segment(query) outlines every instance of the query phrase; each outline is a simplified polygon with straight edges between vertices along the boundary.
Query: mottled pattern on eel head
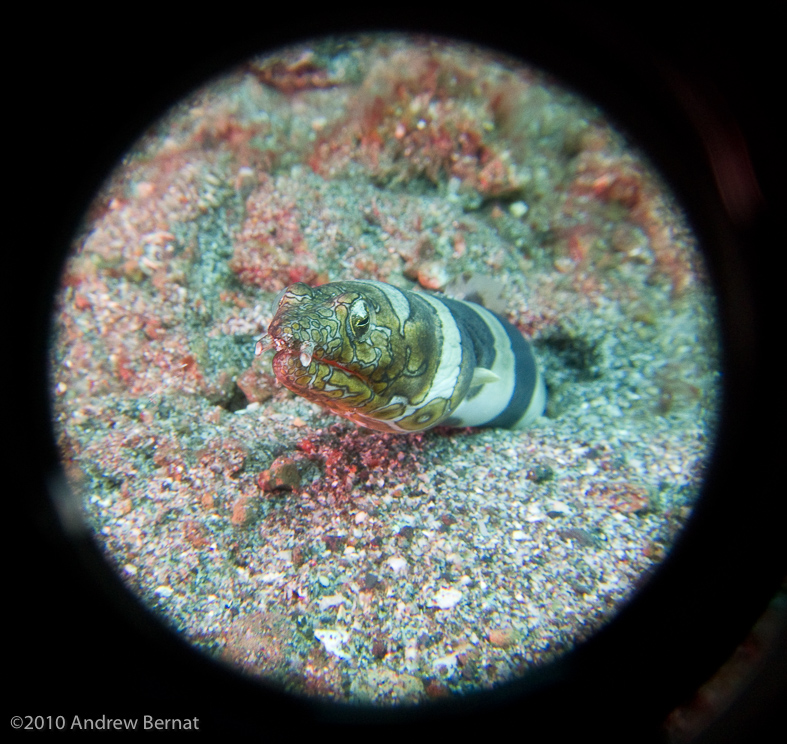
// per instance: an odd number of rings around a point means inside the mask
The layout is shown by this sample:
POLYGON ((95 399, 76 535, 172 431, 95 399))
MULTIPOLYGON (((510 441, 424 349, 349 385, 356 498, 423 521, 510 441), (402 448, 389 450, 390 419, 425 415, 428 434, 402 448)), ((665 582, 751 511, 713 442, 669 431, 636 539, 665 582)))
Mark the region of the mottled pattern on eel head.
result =
POLYGON ((292 391, 362 426, 384 431, 405 433, 424 430, 436 425, 523 427, 544 411, 545 388, 529 343, 514 326, 478 305, 419 292, 405 291, 377 281, 342 281, 314 287, 299 282, 282 291, 267 335, 276 350, 272 368, 279 381, 292 391))

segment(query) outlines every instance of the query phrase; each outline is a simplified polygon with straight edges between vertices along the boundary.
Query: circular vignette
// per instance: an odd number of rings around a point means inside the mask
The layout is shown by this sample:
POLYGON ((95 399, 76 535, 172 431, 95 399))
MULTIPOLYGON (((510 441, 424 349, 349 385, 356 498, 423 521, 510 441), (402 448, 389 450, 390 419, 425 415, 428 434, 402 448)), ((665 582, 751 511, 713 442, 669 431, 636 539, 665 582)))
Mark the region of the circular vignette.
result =
MULTIPOLYGON (((603 107, 637 137, 676 190, 700 237, 721 298, 725 339, 725 416, 714 466, 706 482, 706 495, 678 546, 651 583, 614 622, 571 657, 495 694, 475 696, 471 704, 405 712, 369 711, 367 721, 410 718, 419 726, 451 724, 447 715, 461 715, 462 724, 528 719, 535 726, 655 730, 662 715, 692 691, 725 659, 764 606, 783 573, 783 554, 773 532, 777 508, 757 486, 771 461, 758 418, 768 407, 760 400, 770 376, 763 355, 766 294, 755 291, 769 257, 764 245, 770 234, 768 193, 737 211, 723 208, 707 157, 713 159, 714 133, 736 133, 739 113, 707 83, 707 76, 729 71, 718 56, 697 71, 697 58, 685 52, 670 56, 655 42, 662 55, 625 51, 629 65, 621 65, 619 51, 609 40, 635 36, 631 28, 619 27, 614 34, 571 18, 557 39, 553 33, 513 35, 494 28, 434 28, 509 52, 554 73, 603 107), (705 125, 715 117, 721 130, 705 125)), ((202 708, 208 726, 253 729, 261 725, 259 710, 287 716, 291 721, 346 720, 363 714, 316 703, 305 706, 260 689, 193 655, 123 592, 90 543, 63 534, 47 500, 44 483, 32 484, 29 540, 36 548, 20 578, 26 618, 54 618, 72 641, 52 643, 53 621, 35 625, 39 636, 24 634, 30 650, 19 659, 21 682, 18 691, 29 707, 35 688, 41 699, 56 700, 77 666, 91 670, 83 691, 95 710, 127 701, 143 715, 147 706, 179 708, 202 708), (47 675, 35 669, 36 643, 44 643, 58 662, 47 675), (97 581, 110 587, 111 601, 94 590, 97 581), (58 617, 61 606, 74 612, 72 619, 58 617)), ((44 228, 47 249, 67 246, 79 216, 115 160, 150 121, 207 75, 261 48, 249 37, 214 51, 207 67, 190 43, 170 48, 171 57, 128 62, 134 36, 130 32, 113 55, 105 45, 64 61, 70 78, 86 85, 52 92, 61 109, 90 114, 61 124, 62 140, 75 144, 67 153, 47 152, 58 177, 69 178, 63 202, 53 206, 53 221, 44 228), (112 91, 112 79, 122 93, 96 99, 96 90, 112 91), (109 62, 97 72, 90 61, 94 55, 109 62), (190 73, 156 76, 160 68, 190 73)), ((33 275, 41 286, 34 305, 33 347, 22 362, 28 382, 34 382, 31 439, 26 451, 36 459, 34 472, 49 478, 57 469, 48 427, 43 360, 50 296, 58 275, 58 259, 49 254, 33 275)), ((738 131, 762 173, 762 147, 750 139, 751 132, 765 133, 755 111, 747 110, 738 131)), ((732 87, 741 77, 726 82, 733 104, 760 102, 732 87)), ((300 27, 290 37, 312 35, 314 29, 300 27)), ((773 187, 766 168, 760 187, 773 187)))

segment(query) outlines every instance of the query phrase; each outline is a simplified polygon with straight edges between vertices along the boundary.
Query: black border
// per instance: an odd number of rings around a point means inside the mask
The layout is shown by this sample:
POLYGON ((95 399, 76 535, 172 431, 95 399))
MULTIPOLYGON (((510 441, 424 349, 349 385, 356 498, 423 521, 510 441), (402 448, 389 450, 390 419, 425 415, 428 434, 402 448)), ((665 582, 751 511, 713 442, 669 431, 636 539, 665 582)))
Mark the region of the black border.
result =
MULTIPOLYGON (((20 161, 12 222, 20 222, 20 235, 6 250, 23 274, 7 273, 10 326, 21 320, 23 340, 6 348, 5 360, 14 376, 12 397, 23 404, 19 418, 12 417, 11 484, 7 499, 22 512, 8 521, 11 630, 7 638, 10 715, 199 717, 205 731, 264 734, 330 730, 336 726, 396 724, 400 734, 446 736, 481 729, 493 735, 511 725, 520 736, 602 736, 641 742, 660 739, 663 715, 690 695, 729 656, 773 596, 785 574, 784 485, 779 479, 784 441, 778 404, 784 383, 773 324, 785 316, 768 281, 785 241, 777 219, 783 208, 784 145, 775 129, 780 86, 775 14, 756 6, 737 10, 734 17, 672 9, 669 4, 636 8, 635 17, 618 8, 560 3, 545 7, 428 10, 394 7, 391 13, 328 9, 274 9, 213 8, 209 18, 163 17, 157 9, 105 19, 89 14, 29 19, 19 52, 6 69, 10 106, 6 150, 20 161), (611 624, 566 660, 497 693, 408 713, 375 714, 296 701, 250 683, 193 654, 122 591, 88 540, 67 538, 53 512, 46 487, 58 464, 50 436, 44 372, 49 303, 63 253, 92 194, 123 152, 159 114, 203 80, 258 51, 328 32, 382 29, 434 32, 487 44, 541 66, 598 102, 642 143, 675 188, 709 251, 707 258, 723 300, 727 380, 723 431, 702 503, 679 544, 653 580, 611 624), (747 145, 762 195, 745 219, 736 221, 723 209, 708 160, 708 127, 715 122, 747 145)), ((749 742, 766 720, 744 717, 740 727, 749 742)))

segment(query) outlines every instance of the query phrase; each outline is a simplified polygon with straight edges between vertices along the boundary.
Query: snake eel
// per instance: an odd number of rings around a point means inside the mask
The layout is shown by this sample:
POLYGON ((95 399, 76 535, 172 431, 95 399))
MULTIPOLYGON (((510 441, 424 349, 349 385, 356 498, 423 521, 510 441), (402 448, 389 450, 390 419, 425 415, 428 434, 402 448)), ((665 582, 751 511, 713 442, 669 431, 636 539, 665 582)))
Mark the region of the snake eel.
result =
POLYGON ((402 289, 374 280, 337 281, 314 287, 299 282, 284 289, 277 299, 275 314, 266 333, 257 342, 255 353, 274 347, 273 371, 279 381, 290 390, 361 426, 386 432, 413 433, 439 425, 523 428, 544 412, 547 392, 531 345, 513 325, 476 303, 402 289))

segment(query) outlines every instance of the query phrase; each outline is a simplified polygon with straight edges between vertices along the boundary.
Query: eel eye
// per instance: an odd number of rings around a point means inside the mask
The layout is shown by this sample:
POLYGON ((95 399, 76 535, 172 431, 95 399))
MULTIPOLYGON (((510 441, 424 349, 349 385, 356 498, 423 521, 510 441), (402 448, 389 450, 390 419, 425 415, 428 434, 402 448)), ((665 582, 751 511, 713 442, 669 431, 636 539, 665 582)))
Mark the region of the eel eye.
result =
POLYGON ((357 338, 362 337, 368 330, 370 326, 370 320, 369 311, 366 303, 363 299, 358 299, 351 305, 349 313, 349 324, 352 334, 357 338))
POLYGON ((274 315, 278 309, 280 302, 287 290, 287 288, 282 288, 278 293, 274 299, 272 306, 274 315))

